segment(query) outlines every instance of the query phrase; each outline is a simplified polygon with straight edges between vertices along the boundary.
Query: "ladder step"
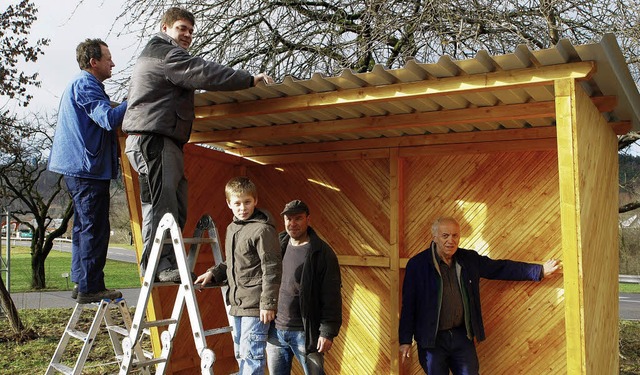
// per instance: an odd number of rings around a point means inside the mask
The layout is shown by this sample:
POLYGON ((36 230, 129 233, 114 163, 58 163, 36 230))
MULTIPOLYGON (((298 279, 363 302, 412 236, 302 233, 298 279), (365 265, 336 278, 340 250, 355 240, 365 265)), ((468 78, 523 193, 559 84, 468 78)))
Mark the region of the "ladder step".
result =
POLYGON ((72 337, 73 337, 80 340, 85 341, 88 335, 87 334, 87 333, 77 330, 73 329, 68 329, 66 332, 72 337))
POLYGON ((178 323, 179 322, 175 319, 165 319, 161 320, 151 321, 145 322, 143 323, 145 327, 152 327, 167 326, 169 325, 178 323))
POLYGON ((204 331, 204 336, 206 337, 214 335, 232 332, 232 328, 231 326, 227 326, 225 327, 217 328, 204 331))
MULTIPOLYGON (((142 355, 147 359, 153 359, 154 357, 154 353, 146 350, 142 350, 142 355)), ((121 362, 124 357, 124 354, 118 354, 120 355, 116 355, 115 357, 118 362, 121 362)), ((135 363, 138 361, 135 359, 134 358, 133 363, 135 363)))
POLYGON ((131 367, 134 369, 136 368, 147 367, 166 362, 166 358, 160 357, 156 358, 153 358, 148 360, 140 361, 135 361, 135 360, 131 363, 131 367))
POLYGON ((51 365, 55 370, 64 374, 68 374, 70 375, 73 373, 73 369, 67 366, 60 363, 52 363, 51 365))
POLYGON ((127 336, 129 335, 129 331, 123 327, 117 326, 113 325, 115 326, 106 326, 107 330, 114 332, 121 335, 122 336, 127 336))

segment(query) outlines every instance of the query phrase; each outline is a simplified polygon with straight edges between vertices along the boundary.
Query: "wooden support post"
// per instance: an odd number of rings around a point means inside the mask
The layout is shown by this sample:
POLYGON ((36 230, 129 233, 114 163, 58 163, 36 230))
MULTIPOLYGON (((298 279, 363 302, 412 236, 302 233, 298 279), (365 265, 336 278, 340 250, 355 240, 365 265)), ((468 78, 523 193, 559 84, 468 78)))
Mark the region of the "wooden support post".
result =
POLYGON ((574 79, 567 78, 555 81, 558 154, 565 298, 565 315, 567 358, 567 373, 591 375, 618 373, 618 248, 617 225, 617 187, 618 169, 617 140, 614 133, 584 91, 574 79))

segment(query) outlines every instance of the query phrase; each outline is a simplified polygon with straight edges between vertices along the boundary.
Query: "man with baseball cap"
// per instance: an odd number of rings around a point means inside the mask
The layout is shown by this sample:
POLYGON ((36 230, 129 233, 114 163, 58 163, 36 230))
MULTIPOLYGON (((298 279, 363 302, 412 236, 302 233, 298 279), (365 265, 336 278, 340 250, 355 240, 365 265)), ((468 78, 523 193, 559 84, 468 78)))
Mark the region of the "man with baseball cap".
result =
POLYGON ((286 204, 281 214, 284 218, 285 230, 279 237, 283 256, 282 263, 282 281, 279 294, 277 314, 270 328, 267 346, 267 361, 270 375, 291 374, 293 356, 298 359, 306 375, 324 374, 324 353, 329 351, 342 323, 341 278, 337 257, 331 247, 317 235, 310 225, 309 207, 302 200, 294 200, 286 204))

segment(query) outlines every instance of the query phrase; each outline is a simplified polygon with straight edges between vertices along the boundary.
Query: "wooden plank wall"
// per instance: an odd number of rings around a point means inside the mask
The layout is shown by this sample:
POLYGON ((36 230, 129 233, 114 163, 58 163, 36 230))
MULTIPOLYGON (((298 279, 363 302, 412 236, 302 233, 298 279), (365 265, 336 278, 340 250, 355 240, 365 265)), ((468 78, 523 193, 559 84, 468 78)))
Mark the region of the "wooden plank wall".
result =
POLYGON ((617 138, 579 85, 574 80, 566 79, 557 81, 555 86, 558 117, 557 121, 562 217, 565 274, 567 337, 567 369, 570 374, 612 374, 618 372, 618 284, 617 179, 618 175, 617 152, 617 138))
MULTIPOLYGON (((408 258, 425 249, 431 241, 431 222, 440 215, 454 216, 460 221, 462 234, 461 247, 469 248, 494 258, 506 258, 540 263, 550 258, 561 258, 561 240, 558 195, 558 176, 555 150, 546 151, 411 157, 404 162, 404 191, 406 202, 402 213, 405 222, 404 237, 405 248, 401 250, 400 257, 408 258)), ((477 346, 481 372, 488 374, 566 374, 562 277, 556 276, 540 283, 526 282, 481 281, 482 306, 487 338, 477 346)), ((405 374, 422 374, 415 346, 410 363, 406 365, 405 374)))
MULTIPOLYGON (((191 233, 199 216, 206 212, 213 216, 222 239, 231 215, 224 201, 223 187, 228 179, 237 175, 248 175, 258 186, 259 206, 271 212, 278 222, 278 230, 284 230, 279 213, 286 202, 292 199, 304 199, 311 208, 311 224, 331 245, 340 257, 343 282, 343 328, 326 360, 327 374, 383 374, 394 373, 392 362, 397 351, 397 303, 393 299, 403 275, 392 268, 390 259, 396 250, 400 258, 407 259, 429 245, 431 223, 438 215, 447 214, 460 218, 463 231, 462 245, 491 256, 541 262, 549 257, 560 257, 560 238, 557 163, 554 151, 489 153, 485 154, 436 155, 346 160, 326 162, 267 165, 248 164, 236 158, 224 159, 214 151, 188 146, 186 172, 189 179, 189 220, 184 233, 191 233), (377 266, 366 267, 353 264, 350 257, 382 259, 377 266), (393 204, 400 212, 391 215, 392 195, 398 201, 393 204), (391 230, 401 230, 399 234, 392 245, 391 230), (398 181, 395 193, 391 176, 398 181), (391 216, 400 221, 391 226, 391 216)), ((564 373, 564 345, 562 276, 539 283, 482 282, 483 307, 488 339, 477 347, 484 373, 564 373)), ((186 320, 181 327, 171 369, 176 374, 186 374, 199 364, 193 349, 189 326, 186 320)), ((204 328, 225 325, 224 309, 217 290, 208 290, 198 294, 204 328)), ((235 370, 231 338, 209 338, 209 344, 218 356, 215 372, 224 374, 235 370)), ((422 374, 415 353, 403 368, 403 373, 422 374)), ((158 313, 169 315, 174 293, 167 292, 160 295, 163 307, 158 313)), ((197 275, 213 262, 206 249, 197 266, 197 275)), ((297 365, 293 373, 302 374, 297 365)))
MULTIPOLYGON (((280 231, 284 229, 279 213, 287 202, 293 199, 302 199, 310 206, 311 225, 332 247, 339 256, 389 256, 389 167, 387 159, 368 159, 317 163, 283 164, 276 169, 272 166, 247 167, 247 175, 258 184, 260 207, 265 207, 277 216, 280 231)), ((325 361, 327 374, 384 374, 390 371, 390 351, 398 349, 390 347, 391 318, 390 303, 390 279, 387 268, 348 266, 343 265, 341 269, 343 310, 343 327, 325 361)), ((293 373, 303 374, 297 365, 293 373)))
MULTIPOLYGON (((224 238, 225 228, 231 218, 230 212, 226 205, 224 195, 224 184, 232 177, 240 173, 246 161, 192 145, 185 145, 185 173, 189 182, 188 200, 189 204, 188 218, 183 235, 191 238, 198 219, 204 214, 210 214, 216 223, 220 238, 224 238)), ((176 338, 172 358, 167 369, 167 373, 180 374, 191 374, 200 367, 200 360, 195 350, 188 318, 184 314, 176 338)), ((130 167, 125 156, 121 157, 134 238, 139 257, 142 245, 140 231, 141 218, 137 175, 130 167)), ((197 294, 198 301, 205 329, 228 325, 226 314, 219 289, 209 289, 197 294)), ((230 373, 238 370, 233 351, 233 345, 230 335, 208 337, 208 347, 214 350, 217 358, 214 367, 215 373, 230 373)), ((155 288, 148 312, 154 319, 168 318, 171 314, 177 287, 170 287, 155 288)), ((198 276, 211 266, 213 259, 210 246, 202 246, 195 272, 198 276)), ((160 350, 159 336, 154 336, 155 350, 160 350)), ((121 137, 121 150, 124 150, 124 137, 121 137)), ((136 301, 129 301, 132 306, 136 301)))

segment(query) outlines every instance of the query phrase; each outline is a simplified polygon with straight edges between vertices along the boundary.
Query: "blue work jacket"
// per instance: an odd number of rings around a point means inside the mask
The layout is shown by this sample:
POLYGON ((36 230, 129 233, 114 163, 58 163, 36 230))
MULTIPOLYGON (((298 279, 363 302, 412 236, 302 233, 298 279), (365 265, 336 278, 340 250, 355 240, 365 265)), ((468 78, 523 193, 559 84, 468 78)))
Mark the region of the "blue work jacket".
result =
MULTIPOLYGON (((442 300, 442 279, 436 259, 435 243, 431 243, 431 247, 419 253, 410 259, 407 264, 402 293, 402 306, 399 327, 399 344, 411 344, 413 338, 421 348, 430 348, 435 346, 442 300)), ((505 280, 532 281, 539 281, 543 278, 542 265, 506 260, 494 260, 486 256, 479 255, 476 251, 458 248, 453 258, 456 263, 456 272, 461 288, 467 333, 470 338, 475 337, 477 341, 485 340, 485 335, 482 317, 480 298, 479 282, 480 278, 505 280)))
POLYGON ((82 70, 67 86, 61 98, 56 129, 48 165, 50 171, 73 177, 107 180, 116 178, 118 173, 117 138, 115 129, 122 124, 127 105, 126 101, 112 109, 110 100, 104 89, 103 83, 90 73, 82 70))

